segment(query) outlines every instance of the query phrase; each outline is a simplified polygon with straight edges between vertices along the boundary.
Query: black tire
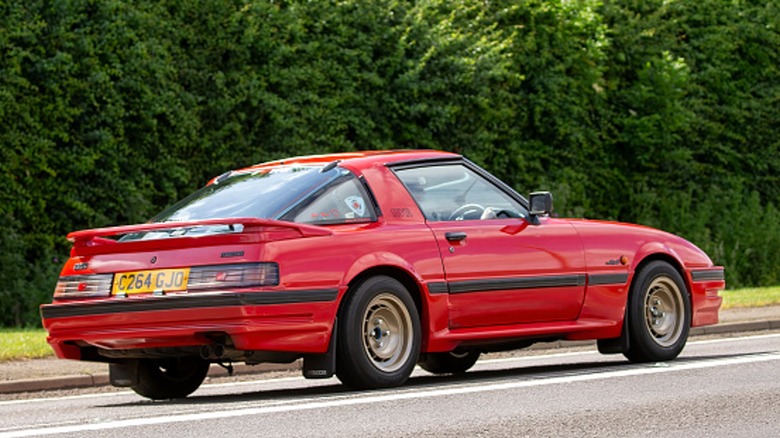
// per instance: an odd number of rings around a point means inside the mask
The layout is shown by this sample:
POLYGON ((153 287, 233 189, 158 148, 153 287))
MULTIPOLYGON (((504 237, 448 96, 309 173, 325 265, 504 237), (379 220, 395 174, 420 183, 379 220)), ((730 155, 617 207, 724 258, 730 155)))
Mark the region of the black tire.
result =
POLYGON ((209 363, 198 357, 183 357, 179 358, 149 359, 142 359, 138 365, 138 383, 131 387, 137 394, 155 400, 184 398, 193 392, 202 384, 209 370, 209 363))
POLYGON ((350 387, 363 389, 399 386, 407 380, 418 360, 421 340, 420 324, 416 306, 410 294, 402 284, 393 278, 385 276, 375 276, 364 281, 347 298, 340 312, 337 348, 337 361, 336 374, 340 381, 350 387))
POLYGON ((435 374, 454 374, 463 373, 470 369, 477 361, 481 352, 474 350, 457 351, 442 353, 431 353, 423 354, 419 363, 420 367, 429 372, 435 374))
POLYGON ((681 352, 686 344, 690 328, 691 312, 690 296, 683 280, 678 271, 666 262, 660 261, 652 261, 640 270, 631 287, 627 308, 628 348, 622 353, 632 362, 649 362, 670 360, 676 358, 681 352))

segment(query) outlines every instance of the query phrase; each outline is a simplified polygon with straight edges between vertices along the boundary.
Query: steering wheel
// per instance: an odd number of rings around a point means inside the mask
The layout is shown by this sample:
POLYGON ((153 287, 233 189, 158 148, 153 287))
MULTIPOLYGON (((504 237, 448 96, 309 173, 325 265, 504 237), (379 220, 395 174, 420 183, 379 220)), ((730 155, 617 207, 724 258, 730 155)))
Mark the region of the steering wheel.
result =
POLYGON ((514 211, 505 209, 501 209, 496 211, 495 210, 496 217, 504 219, 513 218, 518 218, 523 217, 514 211))
POLYGON ((458 208, 450 214, 448 220, 463 220, 465 215, 474 212, 477 214, 477 219, 483 213, 486 208, 478 204, 467 204, 458 208))

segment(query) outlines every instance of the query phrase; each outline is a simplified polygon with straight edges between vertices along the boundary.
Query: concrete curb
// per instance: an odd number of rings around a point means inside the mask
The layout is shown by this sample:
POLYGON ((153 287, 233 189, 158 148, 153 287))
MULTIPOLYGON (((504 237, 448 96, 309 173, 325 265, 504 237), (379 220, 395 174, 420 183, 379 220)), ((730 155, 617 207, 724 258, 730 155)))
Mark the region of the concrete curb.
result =
POLYGON ((719 334, 738 332, 746 332, 770 330, 780 329, 780 320, 758 320, 756 321, 746 321, 730 323, 724 323, 711 326, 698 327, 691 330, 691 336, 695 336, 719 334))
MULTIPOLYGON (((62 376, 46 378, 18 380, 4 382, 0 382, 0 394, 57 390, 106 386, 109 385, 109 378, 107 373, 62 376)), ((760 320, 718 324, 711 326, 693 328, 690 333, 691 336, 697 336, 743 332, 750 332, 780 329, 780 320, 760 320)), ((289 364, 266 364, 252 365, 238 364, 234 365, 234 373, 242 375, 259 374, 276 371, 293 371, 302 369, 302 362, 299 360, 289 364)), ((534 344, 531 349, 551 349, 592 345, 595 341, 559 341, 551 343, 542 343, 534 344)), ((228 375, 226 370, 218 366, 212 366, 209 372, 209 377, 224 377, 228 375)))
POLYGON ((80 388, 109 385, 108 373, 103 374, 60 376, 56 377, 33 379, 28 379, 5 382, 0 382, 0 393, 32 392, 61 389, 80 388))
MULTIPOLYGON (((104 373, 60 376, 55 377, 19 380, 0 382, 0 394, 6 393, 33 392, 106 386, 110 385, 108 371, 104 373)), ((287 364, 279 364, 265 363, 256 365, 234 364, 234 374, 246 375, 267 373, 277 371, 293 371, 302 369, 302 362, 300 360, 287 364)), ((211 378, 228 376, 228 371, 217 365, 212 365, 207 376, 211 378)))

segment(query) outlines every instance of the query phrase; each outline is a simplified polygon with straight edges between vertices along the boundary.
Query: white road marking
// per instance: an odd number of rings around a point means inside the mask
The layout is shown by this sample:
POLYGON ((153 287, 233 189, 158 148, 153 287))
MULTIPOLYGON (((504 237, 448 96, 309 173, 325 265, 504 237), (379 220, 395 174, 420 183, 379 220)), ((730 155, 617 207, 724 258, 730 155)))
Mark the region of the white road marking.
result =
MULTIPOLYGON (((513 357, 490 359, 483 359, 478 361, 476 365, 485 364, 494 364, 531 361, 531 360, 550 359, 581 356, 592 355, 603 356, 595 350, 593 350, 575 352, 559 353, 518 357, 513 357)), ((93 398, 112 397, 124 395, 131 395, 135 394, 134 392, 125 391, 119 392, 93 394, 86 394, 70 396, 41 398, 17 400, 0 401, 0 406, 22 404, 30 404, 43 402, 75 400, 93 398)), ((301 377, 285 377, 287 378, 264 379, 237 382, 215 383, 207 383, 203 385, 203 389, 210 388, 225 388, 267 384, 288 382, 303 381, 307 379, 301 377)), ((775 338, 780 337, 780 333, 770 334, 716 339, 688 342, 687 345, 705 345, 726 342, 736 342, 750 340, 757 340, 775 338)))
POLYGON ((126 391, 116 392, 93 394, 84 394, 68 396, 54 397, 46 397, 31 399, 14 400, 0 401, 0 406, 23 404, 31 404, 44 402, 61 401, 76 400, 92 398, 114 397, 118 396, 135 394, 134 392, 126 391))
POLYGON ((593 350, 584 351, 563 353, 559 353, 544 355, 535 355, 519 357, 511 357, 491 359, 482 359, 477 362, 477 364, 496 364, 512 362, 520 362, 537 360, 542 359, 552 359, 573 357, 589 355, 594 355, 603 356, 597 351, 593 350))
POLYGON ((216 383, 208 383, 202 386, 205 388, 227 388, 245 386, 269 383, 300 382, 308 380, 301 376, 296 377, 291 377, 277 378, 257 380, 245 381, 234 382, 216 383))
MULTIPOLYGON (((43 402, 77 400, 84 399, 123 396, 133 396, 136 394, 131 391, 116 392, 91 394, 84 394, 68 396, 16 400, 0 401, 0 406, 23 404, 31 404, 43 402)), ((303 376, 297 377, 277 378, 236 382, 214 383, 206 383, 201 387, 205 389, 212 388, 224 388, 268 384, 273 384, 306 380, 303 376)))
POLYGON ((591 374, 563 376, 528 380, 443 388, 436 388, 422 391, 396 390, 401 392, 380 394, 360 393, 350 398, 330 399, 299 402, 295 401, 291 404, 236 409, 233 405, 224 410, 150 417, 101 422, 97 423, 26 429, 0 433, 0 438, 22 437, 84 432, 177 423, 291 412, 400 401, 488 392, 599 380, 720 367, 780 360, 780 352, 720 359, 711 359, 694 362, 678 362, 666 363, 662 366, 651 365, 622 370, 602 372, 591 374))

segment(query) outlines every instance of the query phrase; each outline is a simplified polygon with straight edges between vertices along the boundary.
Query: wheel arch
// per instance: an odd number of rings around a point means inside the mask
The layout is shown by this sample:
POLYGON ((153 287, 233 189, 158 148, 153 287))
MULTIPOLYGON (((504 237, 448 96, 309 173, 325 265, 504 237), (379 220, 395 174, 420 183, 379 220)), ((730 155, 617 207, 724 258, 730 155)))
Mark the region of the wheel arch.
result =
MULTIPOLYGON (((335 362, 335 373, 342 383, 355 388, 375 388, 396 386, 407 380, 418 360, 421 346, 428 332, 423 326, 423 299, 421 295, 422 288, 417 283, 412 273, 396 266, 380 265, 368 268, 360 272, 349 281, 339 303, 337 311, 338 329, 337 342, 331 345, 335 362), (384 287, 397 296, 391 299, 405 308, 401 313, 408 312, 405 316, 384 315, 392 319, 398 317, 396 328, 406 324, 408 329, 397 329, 404 340, 393 341, 397 346, 391 348, 391 356, 383 357, 381 342, 377 347, 368 345, 365 338, 368 313, 361 315, 361 312, 368 312, 375 300, 388 300, 384 287), (396 361, 397 354, 401 354, 402 360, 393 363, 392 368, 385 371, 379 364, 387 360, 396 361), (405 289, 408 294, 403 294, 400 289, 405 289), (358 333, 358 337, 348 335, 358 333), (356 346, 355 342, 359 343, 363 347, 356 346), (418 309, 409 309, 413 305, 418 309)), ((376 321, 371 324, 384 324, 376 321)))
MULTIPOLYGON (((607 354, 620 352, 632 362, 643 362, 675 359, 683 349, 687 339, 692 322, 692 297, 691 286, 685 274, 683 263, 668 253, 652 253, 643 258, 635 267, 629 289, 622 327, 621 337, 617 339, 598 340, 599 351, 607 354), (675 272, 679 275, 680 279, 681 306, 685 313, 679 315, 684 324, 675 325, 672 329, 676 334, 672 341, 666 345, 656 342, 653 335, 636 324, 642 325, 647 328, 647 315, 640 315, 648 309, 642 310, 642 302, 646 307, 645 292, 638 290, 640 283, 643 290, 645 281, 655 281, 655 277, 649 277, 642 272, 655 262, 663 262, 668 276, 675 272), (640 313, 631 317, 632 309, 640 313)), ((662 329, 659 335, 664 336, 667 329, 662 329)), ((657 264, 653 269, 660 269, 663 265, 657 264)))
POLYGON ((343 310, 344 304, 349 296, 361 283, 369 278, 382 275, 393 278, 401 283, 407 290, 410 294, 415 304, 418 315, 420 317, 423 339, 426 337, 426 331, 425 324, 421 323, 425 318, 427 306, 425 304, 422 295, 422 288, 417 278, 407 270, 397 266, 389 265, 377 265, 363 270, 351 278, 347 284, 347 289, 338 306, 337 315, 340 315, 343 310))
POLYGON ((634 266, 631 283, 628 288, 632 288, 637 278, 637 274, 646 266, 652 262, 657 261, 661 261, 665 262, 674 268, 681 277, 685 286, 685 292, 691 299, 691 285, 685 271, 682 263, 675 257, 669 253, 659 252, 655 252, 646 255, 634 266))
POLYGON ((326 378, 338 373, 338 351, 339 337, 338 332, 339 320, 345 318, 345 310, 351 297, 364 281, 379 276, 386 276, 399 282, 409 293, 410 297, 417 308, 416 311, 420 325, 420 339, 421 343, 427 342, 427 335, 429 331, 423 322, 426 317, 424 301, 422 295, 422 288, 413 274, 401 267, 390 265, 378 265, 368 267, 356 273, 340 287, 345 291, 340 296, 336 309, 334 322, 329 339, 327 350, 324 354, 316 354, 304 356, 303 372, 306 378, 326 378))
MULTIPOLYGON (((621 350, 625 351, 629 349, 629 333, 630 329, 628 324, 630 307, 629 302, 632 289, 637 281, 638 275, 646 266, 655 261, 661 261, 668 264, 679 273, 685 286, 685 292, 691 301, 691 286, 686 275, 681 262, 675 257, 669 253, 663 252, 651 252, 643 256, 634 266, 632 271, 631 278, 625 297, 625 304, 621 326, 621 337, 613 340, 605 339, 603 349, 600 345, 600 351, 607 353, 615 353, 621 350), (609 341, 617 341, 610 345, 609 341)), ((689 326, 692 320, 692 315, 689 314, 689 326)), ((691 313, 693 309, 689 308, 687 311, 691 313)))

